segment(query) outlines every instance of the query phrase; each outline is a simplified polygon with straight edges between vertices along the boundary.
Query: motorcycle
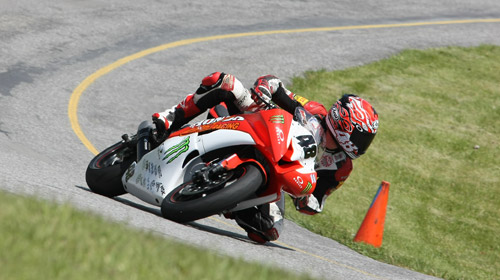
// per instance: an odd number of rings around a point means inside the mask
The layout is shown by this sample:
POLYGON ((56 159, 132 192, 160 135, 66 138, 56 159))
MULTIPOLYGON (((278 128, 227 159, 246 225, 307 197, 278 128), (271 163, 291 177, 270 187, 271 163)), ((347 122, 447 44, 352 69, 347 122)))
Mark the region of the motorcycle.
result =
POLYGON ((281 198, 283 191, 295 197, 302 197, 312 193, 316 185, 317 175, 314 168, 322 133, 319 121, 302 108, 297 108, 293 116, 284 110, 278 108, 254 113, 217 117, 196 122, 171 133, 166 140, 157 144, 157 131, 150 122, 144 121, 139 125, 137 134, 130 136, 124 134, 121 141, 107 148, 92 159, 86 171, 86 180, 89 187, 95 193, 110 197, 129 193, 150 204, 161 207, 162 216, 175 222, 184 223, 204 218, 216 214, 223 214, 277 201, 281 198))

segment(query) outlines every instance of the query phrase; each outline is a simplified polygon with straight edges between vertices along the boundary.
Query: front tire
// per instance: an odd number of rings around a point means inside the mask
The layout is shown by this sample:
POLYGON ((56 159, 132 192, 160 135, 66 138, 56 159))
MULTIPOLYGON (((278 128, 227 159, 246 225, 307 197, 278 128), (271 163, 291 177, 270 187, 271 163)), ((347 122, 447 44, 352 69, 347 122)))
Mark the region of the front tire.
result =
POLYGON ((90 189, 94 192, 107 197, 113 197, 127 193, 125 192, 121 179, 127 168, 135 161, 136 157, 135 150, 131 149, 128 144, 122 141, 115 144, 107 148, 92 159, 88 166, 86 173, 86 182, 90 189))
POLYGON ((167 195, 163 200, 161 206, 162 215, 167 219, 180 223, 185 223, 217 214, 234 207, 240 202, 248 198, 255 193, 264 182, 264 177, 259 168, 251 164, 244 164, 237 169, 232 176, 236 181, 226 186, 227 180, 221 183, 223 186, 218 189, 208 191, 203 193, 197 192, 198 188, 183 193, 184 189, 192 188, 193 182, 189 181, 182 184, 167 195))

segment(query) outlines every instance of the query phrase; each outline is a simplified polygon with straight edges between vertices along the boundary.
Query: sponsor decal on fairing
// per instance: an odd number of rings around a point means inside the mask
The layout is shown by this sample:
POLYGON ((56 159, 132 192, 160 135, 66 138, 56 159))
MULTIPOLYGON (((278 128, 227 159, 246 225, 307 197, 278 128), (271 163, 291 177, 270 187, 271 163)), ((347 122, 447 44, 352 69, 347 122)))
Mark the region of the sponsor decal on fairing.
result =
POLYGON ((168 164, 178 158, 178 157, 189 149, 190 139, 188 136, 187 138, 183 140, 178 144, 171 147, 164 152, 165 156, 164 156, 163 160, 167 160, 170 156, 170 158, 167 163, 168 164))
POLYGON ((269 120, 272 123, 279 123, 283 124, 285 123, 284 116, 282 115, 273 115, 275 116, 271 116, 269 120))

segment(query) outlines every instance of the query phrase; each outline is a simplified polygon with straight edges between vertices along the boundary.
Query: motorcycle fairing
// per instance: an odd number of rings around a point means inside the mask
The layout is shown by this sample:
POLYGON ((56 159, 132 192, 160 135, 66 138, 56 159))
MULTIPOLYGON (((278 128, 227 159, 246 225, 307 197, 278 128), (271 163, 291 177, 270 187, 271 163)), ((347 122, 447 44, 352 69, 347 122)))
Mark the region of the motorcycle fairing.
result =
POLYGON ((259 194, 260 197, 266 197, 273 200, 279 199, 282 189, 294 196, 303 196, 312 193, 316 184, 316 173, 314 169, 314 157, 304 157, 305 148, 298 137, 310 135, 308 131, 298 123, 293 121, 293 116, 280 109, 274 109, 253 114, 224 117, 201 121, 171 134, 169 138, 159 146, 145 155, 137 164, 132 164, 128 171, 122 176, 122 183, 128 192, 149 203, 159 206, 166 195, 177 186, 190 179, 193 172, 205 165, 201 158, 205 153, 226 147, 245 145, 253 145, 270 159, 271 170, 270 179, 264 192, 259 194), (279 162, 283 158, 285 162, 279 162))
POLYGON ((206 134, 193 133, 188 135, 171 137, 154 149, 142 157, 138 163, 134 162, 128 169, 122 177, 122 182, 126 191, 146 202, 155 205, 160 206, 163 199, 170 191, 190 178, 192 172, 201 168, 205 164, 200 157, 206 153, 224 147, 246 145, 255 145, 255 142, 250 135, 244 132, 236 130, 226 130, 222 129, 206 134))

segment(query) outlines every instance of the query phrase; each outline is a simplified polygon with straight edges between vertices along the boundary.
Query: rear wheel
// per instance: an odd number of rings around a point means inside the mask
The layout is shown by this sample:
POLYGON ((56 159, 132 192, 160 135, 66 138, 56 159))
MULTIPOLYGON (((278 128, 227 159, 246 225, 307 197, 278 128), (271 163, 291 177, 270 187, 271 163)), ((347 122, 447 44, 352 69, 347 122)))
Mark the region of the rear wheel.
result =
MULTIPOLYGON (((259 168, 251 164, 244 164, 234 170, 220 172, 216 178, 211 180, 203 181, 195 176, 193 180, 184 183, 167 195, 162 202, 161 209, 163 217, 176 222, 183 223, 207 217, 235 207, 238 203, 248 198, 254 194, 264 182, 264 177, 259 168)), ((207 174, 211 171, 206 170, 207 174)), ((203 174, 198 175, 203 176, 203 174)))
POLYGON ((135 149, 130 148, 128 143, 121 141, 107 148, 92 159, 88 166, 86 173, 86 178, 87 184, 92 191, 107 197, 113 197, 127 193, 126 192, 123 187, 121 179, 122 176, 128 167, 135 161, 136 157, 135 149))

